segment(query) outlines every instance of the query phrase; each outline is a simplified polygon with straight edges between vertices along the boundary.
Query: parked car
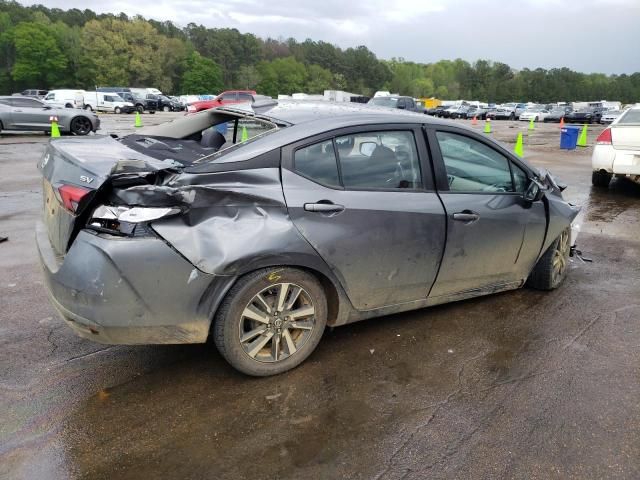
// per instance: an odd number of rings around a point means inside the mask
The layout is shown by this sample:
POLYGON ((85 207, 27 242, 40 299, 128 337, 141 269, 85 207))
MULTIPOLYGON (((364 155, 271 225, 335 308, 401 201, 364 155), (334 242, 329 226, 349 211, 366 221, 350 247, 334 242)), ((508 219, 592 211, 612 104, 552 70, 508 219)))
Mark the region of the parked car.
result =
POLYGON ((469 119, 473 119, 474 117, 479 120, 485 120, 487 113, 491 110, 487 107, 470 107, 464 114, 462 118, 469 119))
POLYGON ((608 111, 602 113, 600 120, 600 124, 609 124, 616 120, 622 113, 622 111, 620 110, 612 110, 608 111))
POLYGON ((537 289, 555 289, 566 277, 571 251, 572 223, 579 210, 562 199, 563 186, 492 139, 463 126, 433 120, 422 114, 354 104, 273 101, 263 107, 257 102, 250 108, 221 107, 193 114, 119 138, 99 136, 50 142, 38 166, 43 176, 45 216, 35 231, 47 288, 54 306, 79 336, 109 344, 199 343, 211 336, 225 360, 244 373, 260 376, 282 373, 301 363, 317 346, 326 325, 337 326, 351 322, 521 287, 525 283, 537 289), (240 131, 246 129, 251 133, 242 141, 240 131), (218 129, 227 125, 225 136, 218 129))
POLYGON ((158 110, 164 111, 164 112, 181 111, 184 109, 182 103, 176 100, 170 98, 164 95, 147 94, 146 98, 150 100, 155 100, 157 103, 158 110))
POLYGON ((552 122, 559 123, 565 116, 567 114, 572 111, 572 108, 568 106, 562 107, 556 107, 551 109, 548 115, 543 118, 543 122, 547 123, 548 122, 552 122))
MULTIPOLYGON (((124 87, 98 87, 97 92, 114 93, 121 97, 125 102, 129 102, 133 104, 135 108, 139 113, 143 113, 146 111, 153 114, 157 111, 157 101, 153 99, 147 99, 146 94, 142 95, 136 92, 132 92, 130 88, 124 87)), ((90 91, 85 95, 91 95, 90 91)))
POLYGON ((212 100, 205 100, 194 102, 187 107, 187 112, 192 113, 198 112, 200 111, 225 105, 241 103, 249 103, 253 102, 256 95, 256 92, 252 90, 235 90, 231 91, 227 91, 223 92, 212 100))
POLYGON ((137 110, 133 103, 126 101, 116 93, 94 92, 87 92, 84 96, 84 108, 91 111, 106 112, 114 113, 118 114, 123 113, 131 113, 137 110))
POLYGON ((57 117, 60 133, 71 133, 75 135, 83 136, 98 130, 100 126, 100 119, 94 114, 77 109, 55 108, 40 100, 31 97, 15 96, 1 96, 0 101, 0 131, 6 130, 29 131, 40 131, 49 132, 51 128, 50 117, 57 117))
POLYGON ((47 94, 49 90, 33 89, 26 89, 28 90, 24 90, 19 94, 15 94, 13 95, 19 96, 23 96, 35 98, 39 99, 43 99, 47 94))
POLYGON ((444 118, 450 118, 451 114, 458 109, 458 105, 450 105, 441 110, 439 114, 439 117, 444 118))
POLYGON ((462 118, 466 118, 467 113, 471 107, 468 105, 460 105, 455 109, 450 111, 449 114, 449 118, 453 119, 462 118))
POLYGON ((532 120, 535 122, 543 121, 551 112, 544 107, 532 107, 527 109, 519 115, 518 119, 521 121, 528 121, 532 120))
POLYGON ((499 106, 487 113, 487 118, 493 120, 515 120, 516 118, 515 107, 503 106, 499 106))
POLYGON ((84 108, 84 100, 85 90, 75 90, 61 89, 59 90, 50 90, 43 99, 43 101, 56 108, 84 108))
POLYGON ((372 98, 365 104, 370 105, 398 109, 421 113, 426 113, 426 109, 423 107, 418 105, 412 97, 392 95, 380 96, 372 98))
POLYGON ((604 109, 599 107, 591 107, 572 111, 566 115, 565 114, 564 121, 567 123, 599 123, 604 109))
POLYGON ((592 157, 592 184, 597 187, 607 187, 613 176, 626 176, 640 184, 640 164, 639 160, 640 144, 640 106, 626 110, 612 122, 597 138, 592 157))

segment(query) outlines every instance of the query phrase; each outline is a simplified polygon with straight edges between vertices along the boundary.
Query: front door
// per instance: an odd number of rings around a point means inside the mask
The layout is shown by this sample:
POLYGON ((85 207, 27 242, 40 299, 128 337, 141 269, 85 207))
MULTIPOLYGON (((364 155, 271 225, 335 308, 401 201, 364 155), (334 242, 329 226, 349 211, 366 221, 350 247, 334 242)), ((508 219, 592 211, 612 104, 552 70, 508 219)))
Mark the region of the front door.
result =
POLYGON ((367 310, 426 298, 435 278, 444 248, 445 236, 445 218, 442 205, 433 189, 424 139, 420 129, 406 126, 342 132, 334 137, 315 138, 283 149, 282 179, 286 201, 292 220, 300 232, 330 267, 342 285, 355 308, 359 310, 367 310))
POLYGON ((28 98, 11 98, 9 100, 11 107, 11 122, 13 128, 41 130, 48 128, 50 115, 49 110, 45 109, 45 105, 36 99, 28 98))
POLYGON ((446 170, 445 188, 441 189, 440 195, 447 214, 447 243, 438 278, 431 292, 432 297, 440 296, 520 282, 526 277, 536 260, 544 239, 546 223, 545 211, 542 202, 527 203, 522 197, 529 180, 526 171, 489 143, 458 130, 442 128, 429 135, 436 162, 446 170))

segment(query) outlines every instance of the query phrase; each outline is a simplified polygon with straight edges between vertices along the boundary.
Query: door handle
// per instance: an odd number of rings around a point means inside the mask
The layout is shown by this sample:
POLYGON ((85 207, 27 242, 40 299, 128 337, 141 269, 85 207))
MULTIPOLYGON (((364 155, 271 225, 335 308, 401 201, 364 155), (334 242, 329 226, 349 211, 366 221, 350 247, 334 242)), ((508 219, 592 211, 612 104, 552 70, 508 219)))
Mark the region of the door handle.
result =
POLYGON ((476 221, 480 218, 479 214, 470 210, 463 210, 462 212, 454 213, 453 216, 453 220, 460 221, 467 223, 472 223, 476 221))
POLYGON ((14 109, 13 112, 20 113, 21 113, 24 111, 20 109, 14 109))
POLYGON ((341 205, 330 203, 304 203, 304 211, 314 212, 329 213, 339 212, 343 211, 345 207, 341 205))

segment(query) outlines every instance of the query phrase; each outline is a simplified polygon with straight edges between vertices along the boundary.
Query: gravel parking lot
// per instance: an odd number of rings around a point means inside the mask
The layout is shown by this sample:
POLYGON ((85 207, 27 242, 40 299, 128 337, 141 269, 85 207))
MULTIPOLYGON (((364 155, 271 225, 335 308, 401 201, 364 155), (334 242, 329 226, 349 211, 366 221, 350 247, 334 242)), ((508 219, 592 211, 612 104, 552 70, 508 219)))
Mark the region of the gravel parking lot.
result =
MULTIPOLYGON (((79 338, 56 316, 43 288, 34 240, 34 224, 40 213, 40 178, 35 166, 48 139, 43 133, 0 135, 0 236, 10 237, 0 247, 0 479, 118 478, 347 479, 497 478, 562 479, 640 478, 640 186, 616 179, 607 192, 591 188, 590 148, 560 152, 558 124, 540 124, 527 135, 527 122, 494 121, 492 136, 512 145, 519 130, 525 134, 525 159, 548 169, 569 185, 564 197, 584 207, 584 223, 578 244, 591 264, 573 260, 567 282, 550 294, 526 289, 367 321, 328 331, 314 354, 300 367, 284 375, 259 379, 242 376, 225 363, 212 345, 178 346, 104 346, 79 338)), ((102 115, 102 134, 133 131, 133 115, 102 115)), ((144 125, 166 121, 182 114, 161 112, 143 116, 144 125)), ((589 126, 590 146, 603 127, 589 126)))

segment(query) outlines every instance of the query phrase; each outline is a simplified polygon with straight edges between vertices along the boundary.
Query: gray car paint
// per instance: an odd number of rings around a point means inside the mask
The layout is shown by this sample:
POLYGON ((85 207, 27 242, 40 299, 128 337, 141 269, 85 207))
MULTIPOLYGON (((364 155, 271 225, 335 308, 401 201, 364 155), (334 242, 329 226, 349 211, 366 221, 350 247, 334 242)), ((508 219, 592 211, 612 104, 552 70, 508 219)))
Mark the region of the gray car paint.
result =
POLYGON ((52 108, 45 103, 31 97, 11 96, 0 96, 0 120, 3 130, 40 131, 51 131, 50 117, 54 116, 58 118, 58 125, 61 132, 71 132, 71 121, 77 117, 84 117, 90 120, 92 124, 92 131, 96 132, 100 127, 100 120, 98 116, 92 113, 77 109, 64 108, 66 109, 52 108), (4 100, 19 99, 24 98, 40 103, 42 107, 28 107, 7 105, 1 101, 4 100))
MULTIPOLYGON (((485 224, 480 245, 461 227, 452 226, 447 214, 469 199, 447 200, 438 156, 421 154, 422 162, 433 162, 435 183, 442 192, 355 192, 336 190, 331 192, 355 214, 330 221, 321 215, 301 215, 301 204, 319 200, 310 183, 287 168, 280 169, 279 158, 251 167, 254 158, 279 152, 281 147, 313 136, 349 127, 370 128, 389 123, 406 124, 409 129, 423 124, 430 128, 451 125, 422 115, 354 106, 282 105, 274 108, 272 122, 290 125, 239 147, 215 161, 180 170, 170 161, 162 162, 136 152, 111 139, 100 140, 100 154, 96 154, 96 143, 52 142, 49 151, 56 166, 42 165, 45 177, 73 182, 81 171, 96 172, 95 194, 116 202, 133 205, 181 205, 186 213, 151 223, 158 237, 130 238, 91 233, 70 222, 69 230, 81 228, 72 242, 68 251, 61 243, 52 248, 52 227, 37 236, 50 293, 64 318, 101 326, 83 334, 99 341, 118 343, 158 343, 202 341, 220 301, 239 276, 262 267, 299 266, 319 275, 329 298, 329 324, 335 325, 517 287, 526 279, 531 265, 578 213, 553 188, 526 214, 517 196, 488 195, 481 204, 486 219, 505 211, 516 226, 503 238, 485 224), (471 285, 462 285, 465 270, 471 262, 475 273, 482 269, 481 257, 497 245, 509 247, 509 254, 489 282, 485 279, 471 285), (117 178, 133 179, 151 174, 157 179, 149 184, 112 188, 111 183, 117 178), (371 238, 363 234, 373 223, 379 238, 371 249, 371 238), (450 280, 448 287, 439 290, 438 269, 450 280), (409 223, 399 222, 394 211, 407 216, 409 223), (111 288, 121 279, 130 289, 111 288), (155 266, 169 265, 163 278, 155 266), (382 210, 379 220, 366 211, 382 210), (56 254, 61 264, 44 260, 56 254), (510 261, 515 265, 512 272, 505 267, 510 261), (145 257, 148 244, 154 254, 145 257), (109 305, 122 305, 112 312, 109 305)), ((508 153, 508 157, 541 181, 536 170, 508 153)))

